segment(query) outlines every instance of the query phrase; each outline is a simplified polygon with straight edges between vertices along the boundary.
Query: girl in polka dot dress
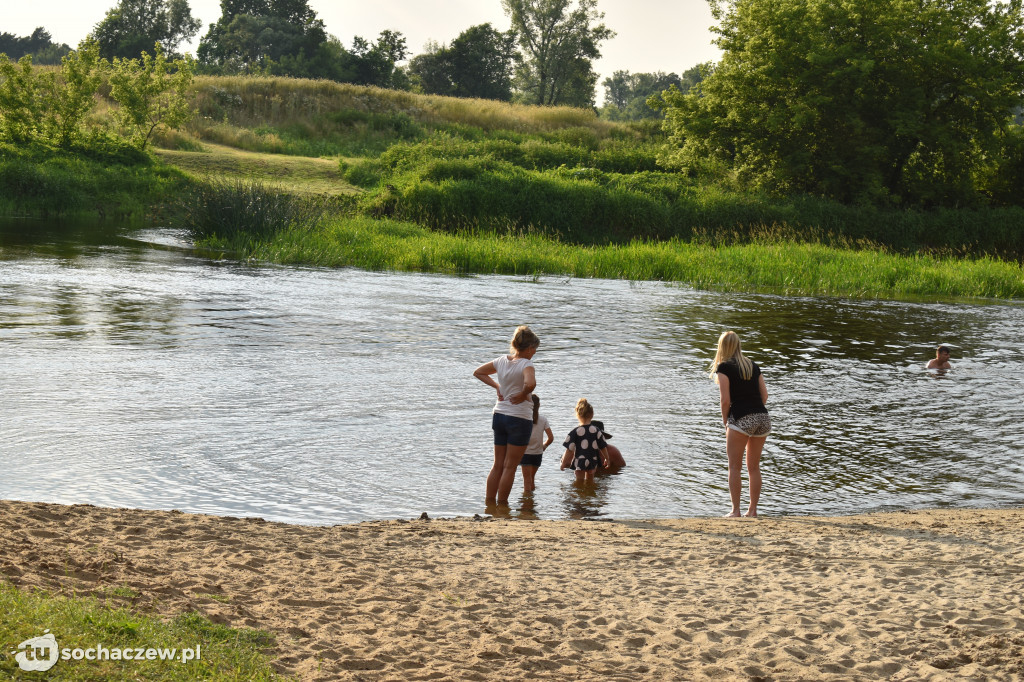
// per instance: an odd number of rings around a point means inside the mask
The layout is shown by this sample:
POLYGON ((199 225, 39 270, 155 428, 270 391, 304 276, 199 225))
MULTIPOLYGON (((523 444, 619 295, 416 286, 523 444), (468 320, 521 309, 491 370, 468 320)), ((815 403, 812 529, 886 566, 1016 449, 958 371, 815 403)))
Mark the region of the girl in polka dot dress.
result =
POLYGON ((576 481, 593 481, 595 472, 600 462, 605 466, 609 465, 607 446, 602 432, 598 427, 591 424, 594 414, 594 409, 585 398, 580 398, 576 405, 575 412, 580 425, 569 432, 563 444, 566 449, 561 460, 561 469, 571 468, 576 471, 576 481))

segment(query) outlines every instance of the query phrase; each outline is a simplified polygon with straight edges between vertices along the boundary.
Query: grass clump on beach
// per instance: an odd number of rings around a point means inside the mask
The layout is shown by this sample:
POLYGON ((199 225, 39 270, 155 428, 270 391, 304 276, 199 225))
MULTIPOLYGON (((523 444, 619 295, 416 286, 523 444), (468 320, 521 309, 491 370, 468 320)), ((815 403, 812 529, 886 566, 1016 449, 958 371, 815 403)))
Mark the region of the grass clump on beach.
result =
POLYGON ((732 291, 765 291, 783 294, 822 294, 865 297, 915 296, 1024 298, 1024 266, 990 257, 963 258, 948 254, 898 254, 877 245, 861 244, 855 249, 839 238, 831 244, 799 240, 782 229, 764 230, 751 241, 729 243, 700 236, 690 240, 642 241, 590 246, 570 245, 542 234, 517 231, 463 231, 443 234, 409 222, 355 217, 331 217, 316 229, 286 230, 260 242, 247 239, 211 239, 202 244, 244 259, 332 267, 351 266, 374 270, 397 270, 460 274, 489 273, 535 276, 586 277, 687 283, 699 288, 732 291))
POLYGON ((70 597, 23 591, 6 582, 0 582, 0 642, 5 647, 0 656, 0 678, 16 680, 40 679, 74 681, 97 680, 125 681, 142 679, 158 682, 189 682, 199 679, 215 681, 243 680, 268 681, 280 679, 272 669, 267 651, 274 643, 271 635, 256 630, 234 629, 212 623, 198 614, 183 614, 168 622, 119 607, 109 606, 92 597, 70 597), (175 650, 176 661, 169 656, 163 660, 108 660, 65 660, 61 656, 47 672, 23 671, 14 656, 20 643, 43 635, 45 630, 53 634, 60 652, 93 649, 100 645, 107 650, 139 649, 175 650), (195 651, 198 646, 198 657, 182 662, 183 649, 195 651))

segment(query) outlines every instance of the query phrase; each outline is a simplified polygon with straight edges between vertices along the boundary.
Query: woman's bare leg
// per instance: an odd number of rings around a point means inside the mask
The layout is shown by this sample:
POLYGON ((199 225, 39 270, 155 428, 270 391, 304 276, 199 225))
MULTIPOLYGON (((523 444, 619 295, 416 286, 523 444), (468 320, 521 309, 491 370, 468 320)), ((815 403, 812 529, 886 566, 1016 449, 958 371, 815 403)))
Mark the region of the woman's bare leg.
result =
POLYGON ((494 445, 494 462, 486 480, 486 496, 485 501, 487 505, 494 505, 496 501, 499 486, 505 463, 507 446, 503 445, 494 445))
MULTIPOLYGON (((514 484, 516 473, 520 465, 520 462, 527 446, 525 445, 519 446, 507 445, 502 468, 497 489, 497 500, 499 504, 507 504, 509 495, 514 484)), ((495 465, 497 465, 497 445, 496 448, 496 460, 495 465)))
POLYGON ((732 509, 727 517, 740 517, 742 460, 749 437, 733 429, 727 429, 728 480, 732 509))
POLYGON ((746 460, 750 492, 750 501, 745 517, 756 517, 758 504, 762 486, 762 480, 759 465, 762 450, 767 437, 750 437, 746 446, 746 460))

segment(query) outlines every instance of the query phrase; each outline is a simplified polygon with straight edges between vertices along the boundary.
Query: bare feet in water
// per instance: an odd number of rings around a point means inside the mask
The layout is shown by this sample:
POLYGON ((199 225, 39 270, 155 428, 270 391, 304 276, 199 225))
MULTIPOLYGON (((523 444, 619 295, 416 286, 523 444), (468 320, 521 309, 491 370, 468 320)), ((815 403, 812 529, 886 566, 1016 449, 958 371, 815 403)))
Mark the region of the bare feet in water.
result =
POLYGON ((723 518, 738 518, 741 516, 739 512, 738 511, 734 511, 730 513, 723 516, 723 518))

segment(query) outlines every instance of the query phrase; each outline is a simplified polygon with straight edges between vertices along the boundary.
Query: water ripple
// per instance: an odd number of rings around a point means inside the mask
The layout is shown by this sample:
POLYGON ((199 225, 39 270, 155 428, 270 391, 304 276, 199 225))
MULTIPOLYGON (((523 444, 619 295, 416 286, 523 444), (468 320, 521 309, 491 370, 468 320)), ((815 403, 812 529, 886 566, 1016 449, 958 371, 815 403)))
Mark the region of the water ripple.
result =
POLYGON ((836 513, 946 505, 995 506, 1024 502, 1024 472, 1014 440, 1024 414, 1024 344, 1024 311, 1018 305, 942 304, 699 292, 683 286, 556 278, 466 277, 253 266, 213 262, 193 255, 178 235, 162 231, 100 237, 43 230, 40 234, 4 233, 0 246, 0 343, 5 355, 0 387, 6 405, 0 425, 0 497, 185 510, 319 524, 373 519, 482 513, 483 484, 491 459, 489 416, 493 394, 470 376, 474 367, 502 353, 513 326, 528 321, 541 336, 537 389, 557 437, 541 468, 534 497, 513 496, 516 515, 533 518, 645 518, 719 514, 727 504, 724 445, 715 387, 706 374, 719 332, 735 328, 767 377, 774 428, 763 453, 764 513, 836 513), (572 407, 580 396, 590 398, 630 465, 618 474, 600 477, 593 491, 579 491, 557 467, 560 440, 573 424, 572 407), (954 347, 954 370, 944 374, 922 369, 936 343, 954 347))

